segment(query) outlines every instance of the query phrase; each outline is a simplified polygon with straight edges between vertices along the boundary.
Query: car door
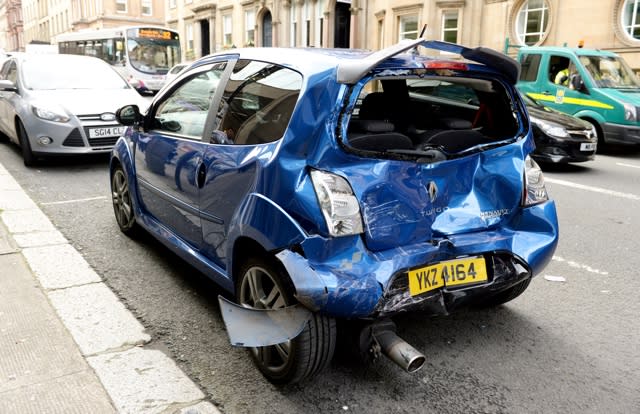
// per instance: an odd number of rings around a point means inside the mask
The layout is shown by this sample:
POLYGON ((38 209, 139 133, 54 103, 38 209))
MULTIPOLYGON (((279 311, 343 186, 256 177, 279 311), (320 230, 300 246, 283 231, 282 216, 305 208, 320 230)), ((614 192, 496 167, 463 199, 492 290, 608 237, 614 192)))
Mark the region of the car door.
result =
POLYGON ((144 208, 161 223, 182 239, 197 249, 202 245, 201 219, 198 209, 199 201, 199 183, 203 157, 208 141, 203 138, 209 110, 223 72, 227 62, 218 62, 195 70, 178 84, 166 91, 151 107, 146 117, 147 121, 144 131, 138 132, 135 160, 140 197, 144 208))
POLYGON ((270 165, 276 157, 278 143, 285 133, 297 101, 302 83, 302 77, 299 73, 287 68, 265 62, 238 60, 227 82, 218 108, 213 136, 217 138, 207 145, 204 156, 206 175, 201 191, 202 228, 203 232, 203 253, 222 268, 226 268, 226 256, 229 227, 234 215, 249 193, 263 193, 265 186, 275 185, 269 174, 270 165))
POLYGON ((586 86, 576 90, 572 81, 578 74, 584 82, 588 81, 581 64, 574 55, 570 54, 551 53, 543 63, 543 75, 541 95, 528 95, 549 107, 568 114, 574 114, 580 110, 586 103, 587 105, 592 101, 586 86))

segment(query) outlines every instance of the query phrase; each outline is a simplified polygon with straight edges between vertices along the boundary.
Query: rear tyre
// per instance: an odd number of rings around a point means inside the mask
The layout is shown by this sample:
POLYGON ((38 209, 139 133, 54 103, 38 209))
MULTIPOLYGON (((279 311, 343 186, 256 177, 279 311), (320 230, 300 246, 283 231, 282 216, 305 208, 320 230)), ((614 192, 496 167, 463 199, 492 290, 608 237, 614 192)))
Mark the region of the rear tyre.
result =
MULTIPOLYGON (((314 313, 311 319, 300 335, 289 341, 277 345, 248 349, 255 364, 266 378, 274 384, 290 384, 299 382, 315 375, 328 365, 332 358, 335 350, 336 336, 336 324, 335 319, 314 313)), ((284 268, 275 258, 258 256, 250 258, 242 265, 236 285, 236 296, 239 304, 246 307, 260 309, 277 309, 296 304, 293 294, 293 287, 284 268)))
POLYGON ((113 169, 111 176, 111 187, 113 207, 117 223, 121 231, 127 236, 132 237, 136 235, 139 231, 139 226, 136 221, 134 211, 129 185, 126 175, 120 164, 113 169))
POLYGON ((17 132, 23 158, 23 162, 25 166, 30 167, 36 165, 37 159, 34 155, 31 148, 26 130, 23 125, 21 121, 17 120, 17 132))
POLYGON ((528 287, 531 281, 531 277, 525 280, 490 298, 482 303, 481 306, 485 308, 494 307, 501 305, 510 301, 521 295, 528 287))

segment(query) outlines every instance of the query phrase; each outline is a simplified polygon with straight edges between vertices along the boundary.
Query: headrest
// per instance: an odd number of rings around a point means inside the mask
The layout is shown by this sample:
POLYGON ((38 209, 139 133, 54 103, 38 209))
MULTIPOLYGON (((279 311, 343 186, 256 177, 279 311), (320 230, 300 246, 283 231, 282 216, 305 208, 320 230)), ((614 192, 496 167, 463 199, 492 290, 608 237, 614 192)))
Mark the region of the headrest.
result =
POLYGON ((446 128, 455 130, 470 129, 472 128, 472 123, 468 120, 456 118, 442 118, 440 121, 446 128))
POLYGON ((385 121, 379 120, 352 120, 349 125, 349 130, 354 132, 375 133, 381 133, 392 132, 395 128, 393 123, 385 121))

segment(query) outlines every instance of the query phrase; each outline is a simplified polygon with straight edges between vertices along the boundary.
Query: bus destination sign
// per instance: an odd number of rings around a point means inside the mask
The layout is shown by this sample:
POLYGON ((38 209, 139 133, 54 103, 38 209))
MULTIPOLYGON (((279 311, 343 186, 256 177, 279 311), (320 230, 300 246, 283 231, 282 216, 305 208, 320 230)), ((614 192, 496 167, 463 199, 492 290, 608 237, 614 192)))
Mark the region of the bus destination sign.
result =
POLYGON ((157 39, 172 40, 172 32, 167 30, 152 28, 139 28, 138 31, 138 37, 157 39))

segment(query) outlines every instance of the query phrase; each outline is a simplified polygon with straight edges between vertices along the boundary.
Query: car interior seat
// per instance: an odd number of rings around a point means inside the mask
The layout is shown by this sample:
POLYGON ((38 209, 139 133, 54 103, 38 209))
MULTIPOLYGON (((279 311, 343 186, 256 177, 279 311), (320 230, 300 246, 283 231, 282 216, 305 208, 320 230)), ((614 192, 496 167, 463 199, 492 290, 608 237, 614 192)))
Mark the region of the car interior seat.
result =
POLYGON ((422 149, 433 147, 441 147, 446 153, 454 153, 462 151, 480 144, 488 143, 490 139, 478 131, 473 129, 465 129, 463 130, 449 130, 441 131, 433 135, 422 145, 422 149))
POLYGON ((350 123, 348 137, 348 144, 355 148, 363 150, 380 151, 385 151, 393 149, 411 150, 414 146, 410 138, 400 133, 394 132, 394 125, 389 122, 377 120, 355 120, 350 123))

